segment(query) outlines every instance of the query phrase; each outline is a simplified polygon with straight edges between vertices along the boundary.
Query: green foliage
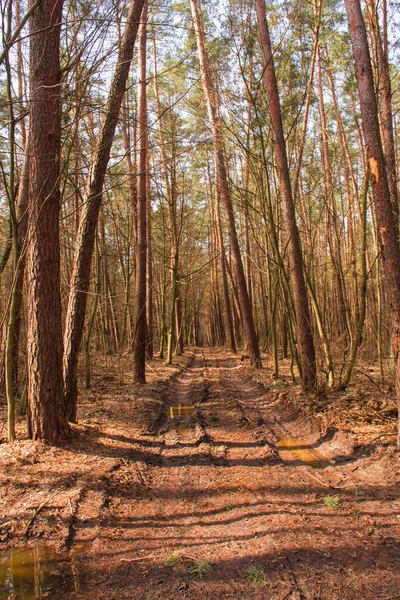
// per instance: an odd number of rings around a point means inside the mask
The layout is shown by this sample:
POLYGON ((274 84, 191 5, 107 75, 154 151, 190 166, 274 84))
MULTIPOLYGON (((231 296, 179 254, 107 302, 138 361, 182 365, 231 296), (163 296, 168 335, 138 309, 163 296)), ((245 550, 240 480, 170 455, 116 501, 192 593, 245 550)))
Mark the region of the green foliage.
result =
POLYGON ((330 508, 335 509, 339 508, 340 505, 339 500, 337 496, 327 495, 322 498, 325 505, 330 508))
POLYGON ((184 561, 185 557, 183 551, 181 550, 175 550, 168 556, 164 559, 164 563, 168 566, 177 569, 183 570, 184 568, 184 561))
POLYGON ((213 567, 212 561, 201 559, 194 559, 186 555, 183 550, 178 549, 174 551, 164 559, 164 564, 174 569, 186 572, 196 577, 203 577, 212 571, 213 567))
POLYGON ((189 573, 197 577, 204 577, 212 571, 213 567, 213 562, 199 559, 194 561, 189 565, 188 569, 189 573))
POLYGON ((255 565, 250 565, 246 570, 246 578, 255 583, 258 585, 263 586, 266 584, 265 578, 265 574, 262 568, 259 567, 255 565))
POLYGON ((217 414, 214 414, 209 416, 209 421, 212 422, 217 422, 221 419, 220 418, 217 414))

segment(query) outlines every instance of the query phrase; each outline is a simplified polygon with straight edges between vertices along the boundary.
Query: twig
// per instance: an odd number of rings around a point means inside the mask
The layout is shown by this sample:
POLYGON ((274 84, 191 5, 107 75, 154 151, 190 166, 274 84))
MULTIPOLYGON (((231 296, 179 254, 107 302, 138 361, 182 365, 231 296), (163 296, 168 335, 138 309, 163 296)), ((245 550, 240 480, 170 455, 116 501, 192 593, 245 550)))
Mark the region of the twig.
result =
POLYGON ((281 402, 284 398, 283 394, 282 394, 275 400, 264 405, 265 408, 270 408, 275 406, 281 402))
POLYGON ((121 563, 122 562, 129 563, 136 562, 153 558, 157 555, 154 554, 150 554, 142 557, 130 559, 126 558, 122 558, 118 561, 121 563))
POLYGON ((68 505, 72 516, 74 513, 70 497, 68 497, 68 505))
POLYGON ((243 418, 251 425, 253 424, 253 421, 246 415, 243 406, 246 404, 242 401, 238 400, 236 400, 236 402, 238 406, 243 418))
POLYGON ((397 436, 397 433, 395 432, 391 432, 393 433, 383 433, 377 436, 376 436, 370 440, 369 441, 370 443, 382 437, 397 436))
POLYGON ((366 373, 363 371, 359 369, 355 372, 362 374, 370 380, 373 385, 381 392, 382 392, 382 390, 380 386, 366 373))
POLYGON ((374 414, 378 417, 380 421, 385 421, 383 422, 389 423, 393 421, 393 419, 391 418, 385 417, 385 416, 381 414, 377 411, 373 409, 370 409, 372 413, 373 414, 374 414))
POLYGON ((305 472, 310 476, 310 477, 316 481, 321 485, 328 488, 333 489, 341 489, 334 486, 323 481, 308 471, 305 472))
POLYGON ((125 365, 129 361, 130 355, 118 355, 117 359, 113 362, 107 367, 106 366, 106 371, 92 384, 92 388, 96 388, 99 384, 103 382, 113 368, 121 361, 125 358, 125 365))
POLYGON ((23 17, 13 33, 10 38, 6 41, 4 49, 0 56, 0 64, 2 63, 5 57, 9 51, 12 45, 14 44, 22 30, 24 26, 30 17, 36 9, 40 4, 40 0, 37 0, 30 8, 27 12, 23 17))
POLYGON ((39 512, 54 498, 61 493, 61 489, 49 497, 40 505, 35 509, 34 510, 32 516, 27 523, 25 528, 24 535, 26 536, 30 528, 39 512))
POLYGON ((342 486, 338 486, 334 487, 334 489, 341 490, 358 487, 364 487, 365 484, 361 482, 359 483, 350 483, 342 486))
POLYGON ((311 473, 308 471, 305 472, 313 479, 323 486, 329 488, 329 489, 340 490, 344 490, 350 488, 359 487, 364 485, 364 484, 360 482, 361 483, 354 482, 356 483, 351 483, 341 486, 337 486, 330 484, 327 483, 315 476, 311 473))

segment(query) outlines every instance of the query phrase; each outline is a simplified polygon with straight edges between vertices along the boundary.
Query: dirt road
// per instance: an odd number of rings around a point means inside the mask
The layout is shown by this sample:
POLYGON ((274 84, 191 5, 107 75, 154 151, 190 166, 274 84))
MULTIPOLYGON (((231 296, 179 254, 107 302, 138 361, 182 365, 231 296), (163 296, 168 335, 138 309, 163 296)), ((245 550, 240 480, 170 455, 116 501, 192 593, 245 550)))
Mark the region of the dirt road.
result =
MULTIPOLYGON (((293 600, 339 599, 370 600, 400 598, 400 497, 398 472, 394 472, 396 458, 375 454, 373 448, 354 449, 348 437, 332 430, 322 432, 317 421, 301 419, 284 395, 260 385, 238 359, 228 353, 196 350, 186 357, 186 364, 169 378, 132 395, 128 385, 117 395, 111 393, 87 400, 82 428, 76 430, 71 448, 38 451, 33 442, 21 442, 15 461, 8 464, 7 521, 24 523, 28 545, 48 542, 68 552, 69 560, 59 564, 65 595, 57 595, 49 582, 46 597, 92 599, 217 599, 227 598, 293 600), (39 482, 44 500, 54 492, 56 496, 38 511, 31 524, 28 517, 40 504, 39 482), (31 482, 31 494, 24 499, 17 495, 25 477, 31 482), (18 468, 21 452, 26 461, 18 468)), ((2 548, 20 544, 22 528, 7 526, 2 548)))

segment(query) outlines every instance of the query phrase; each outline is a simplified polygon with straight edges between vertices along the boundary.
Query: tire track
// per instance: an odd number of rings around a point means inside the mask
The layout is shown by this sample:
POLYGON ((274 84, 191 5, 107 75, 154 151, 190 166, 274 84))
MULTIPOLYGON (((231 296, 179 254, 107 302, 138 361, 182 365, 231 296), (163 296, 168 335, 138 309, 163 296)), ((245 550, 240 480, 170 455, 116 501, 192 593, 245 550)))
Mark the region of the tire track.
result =
MULTIPOLYGON (((119 444, 119 455, 111 452, 116 464, 99 483, 103 496, 84 497, 78 516, 80 526, 78 539, 82 539, 84 509, 92 499, 98 502, 95 512, 100 515, 91 530, 95 536, 94 557, 90 564, 88 581, 100 582, 100 589, 94 589, 92 598, 111 598, 110 589, 119 598, 175 599, 188 597, 192 600, 224 598, 316 598, 318 586, 330 582, 330 567, 337 569, 346 560, 355 568, 359 560, 350 551, 366 558, 368 537, 350 547, 341 532, 346 527, 352 537, 359 535, 359 521, 353 515, 353 506, 344 504, 336 510, 330 509, 320 500, 327 491, 308 477, 311 467, 298 463, 285 464, 279 456, 277 427, 286 427, 284 414, 279 415, 274 394, 253 379, 231 354, 221 352, 217 355, 210 350, 193 355, 189 365, 158 389, 160 402, 152 404, 157 410, 147 430, 123 424, 121 431, 114 427, 119 444), (202 580, 184 569, 185 565, 200 561, 213 563, 212 571, 202 580), (265 575, 265 587, 258 588, 245 577, 249 567, 260 568, 265 575), (173 556, 184 556, 176 568, 166 565, 166 559, 173 556), (171 407, 188 406, 192 414, 170 412, 171 407), (310 582, 303 578, 305 569, 310 574, 310 582)), ((383 575, 386 568, 385 558, 392 550, 383 551, 380 568, 383 575)), ((367 511, 376 508, 372 501, 367 511)))

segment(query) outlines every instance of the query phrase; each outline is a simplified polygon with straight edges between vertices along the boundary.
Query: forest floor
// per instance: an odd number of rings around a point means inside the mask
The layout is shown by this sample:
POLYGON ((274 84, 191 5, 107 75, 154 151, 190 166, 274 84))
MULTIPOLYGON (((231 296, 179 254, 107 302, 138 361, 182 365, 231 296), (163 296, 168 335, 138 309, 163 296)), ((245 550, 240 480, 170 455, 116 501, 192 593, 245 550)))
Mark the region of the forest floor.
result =
MULTIPOLYGON (((18 442, 0 445, 0 599, 55 598, 65 600, 159 599, 336 600, 393 600, 400 597, 400 465, 394 445, 395 411, 392 395, 380 390, 370 374, 345 392, 307 398, 288 376, 273 381, 270 369, 254 372, 236 356, 224 351, 191 349, 171 368, 156 358, 148 366, 149 383, 141 388, 131 383, 131 357, 98 358, 92 390, 81 390, 78 425, 74 425, 69 443, 55 449, 26 439, 22 419, 18 424, 18 442)), ((0 406, 2 423, 5 407, 0 406)))

